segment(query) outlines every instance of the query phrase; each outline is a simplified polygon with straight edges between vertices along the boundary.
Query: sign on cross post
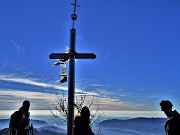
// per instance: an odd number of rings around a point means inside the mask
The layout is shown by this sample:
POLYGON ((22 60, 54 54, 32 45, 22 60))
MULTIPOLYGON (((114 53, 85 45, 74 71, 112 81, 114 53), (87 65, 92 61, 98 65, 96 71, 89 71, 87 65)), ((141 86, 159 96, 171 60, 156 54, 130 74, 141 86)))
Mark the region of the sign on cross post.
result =
POLYGON ((75 84, 75 59, 95 59, 96 57, 96 55, 92 53, 77 53, 75 49, 76 41, 76 29, 74 27, 74 22, 77 18, 77 15, 75 14, 76 10, 76 6, 79 6, 76 4, 76 0, 75 1, 75 3, 71 3, 73 6, 74 4, 74 14, 71 15, 71 17, 73 21, 73 26, 70 31, 70 44, 69 49, 70 49, 68 53, 53 53, 49 55, 49 58, 52 59, 60 59, 69 60, 69 68, 68 85, 68 113, 67 130, 67 135, 74 135, 74 102, 75 84))

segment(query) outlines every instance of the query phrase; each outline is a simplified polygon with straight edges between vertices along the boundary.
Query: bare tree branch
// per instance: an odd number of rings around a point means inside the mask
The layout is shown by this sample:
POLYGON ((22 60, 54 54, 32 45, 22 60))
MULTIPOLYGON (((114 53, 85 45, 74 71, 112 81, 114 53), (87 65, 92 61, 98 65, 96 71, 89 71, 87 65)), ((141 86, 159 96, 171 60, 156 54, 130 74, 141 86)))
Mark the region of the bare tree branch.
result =
MULTIPOLYGON (((83 107, 86 106, 88 107, 91 113, 90 120, 91 121, 90 126, 92 128, 96 126, 97 124, 103 120, 105 116, 101 111, 99 105, 95 104, 97 105, 94 104, 95 100, 95 97, 93 96, 87 96, 86 93, 82 92, 82 94, 78 95, 75 96, 75 101, 74 106, 75 114, 77 113, 79 116, 83 107)), ((63 89, 62 92, 59 96, 57 93, 57 98, 56 103, 55 105, 51 105, 53 106, 53 111, 50 107, 49 109, 51 112, 53 118, 56 124, 61 125, 66 125, 67 123, 68 110, 68 106, 67 97, 65 95, 63 89)), ((100 129, 95 129, 97 130, 94 130, 95 135, 101 135, 100 129)))

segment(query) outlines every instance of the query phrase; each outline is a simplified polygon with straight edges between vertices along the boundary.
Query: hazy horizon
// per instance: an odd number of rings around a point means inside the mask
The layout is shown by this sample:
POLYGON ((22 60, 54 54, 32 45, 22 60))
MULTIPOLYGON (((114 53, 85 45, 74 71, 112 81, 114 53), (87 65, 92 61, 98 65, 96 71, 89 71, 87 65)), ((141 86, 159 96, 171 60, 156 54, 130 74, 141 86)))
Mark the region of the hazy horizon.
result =
MULTIPOLYGON (((143 117, 152 118, 150 117, 157 118, 163 118, 166 116, 162 113, 164 112, 158 111, 101 111, 100 113, 104 114, 105 118, 121 118, 119 117, 125 118, 127 117, 132 118, 139 117, 143 117)), ((45 117, 51 117, 52 115, 50 111, 51 110, 30 110, 31 118, 34 119, 32 118, 45 117)), ((17 110, 0 110, 0 119, 5 118, 10 118, 10 115, 15 111, 17 110)), ((56 112, 55 109, 54 112, 56 112)))

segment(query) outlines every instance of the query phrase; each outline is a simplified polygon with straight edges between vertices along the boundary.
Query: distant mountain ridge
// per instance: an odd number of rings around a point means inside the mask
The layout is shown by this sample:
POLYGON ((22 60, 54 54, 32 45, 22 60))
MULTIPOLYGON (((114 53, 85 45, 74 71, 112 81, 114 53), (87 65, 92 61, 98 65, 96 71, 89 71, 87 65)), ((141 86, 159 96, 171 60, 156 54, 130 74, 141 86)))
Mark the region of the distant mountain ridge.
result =
POLYGON ((125 135, 162 135, 164 132, 164 124, 166 120, 165 118, 148 118, 138 117, 140 118, 126 119, 127 120, 115 119, 105 120, 98 124, 98 126, 102 129, 103 135, 112 135, 110 134, 116 135, 120 135, 118 134, 125 135))
MULTIPOLYGON (((37 127, 48 126, 49 125, 46 121, 38 120, 31 119, 30 122, 31 123, 32 123, 34 127, 39 128, 37 127)), ((0 119, 0 129, 3 129, 8 127, 9 125, 9 123, 10 119, 0 119)))
MULTIPOLYGON (((99 123, 95 128, 96 129, 97 128, 101 130, 102 135, 160 135, 164 134, 164 124, 166 120, 165 118, 142 118, 121 119, 111 119, 105 120, 99 123)), ((63 128, 58 128, 54 126, 50 126, 47 122, 40 120, 31 120, 31 124, 32 122, 34 126, 34 135, 66 135, 66 130, 62 129, 63 128)), ((0 127, 3 125, 7 127, 8 122, 9 124, 9 119, 0 119, 0 127)), ((3 128, 5 129, 0 130, 0 135, 7 135, 7 128, 3 128)))
MULTIPOLYGON (((30 120, 34 127, 34 131, 33 135, 66 135, 66 130, 64 130, 64 129, 52 126, 50 126, 47 122, 40 120, 30 120)), ((8 132, 9 129, 7 128, 9 124, 9 119, 0 119, 0 125, 1 129, 0 131, 0 135, 9 135, 8 132)), ((31 135, 30 133, 29 135, 31 135)))

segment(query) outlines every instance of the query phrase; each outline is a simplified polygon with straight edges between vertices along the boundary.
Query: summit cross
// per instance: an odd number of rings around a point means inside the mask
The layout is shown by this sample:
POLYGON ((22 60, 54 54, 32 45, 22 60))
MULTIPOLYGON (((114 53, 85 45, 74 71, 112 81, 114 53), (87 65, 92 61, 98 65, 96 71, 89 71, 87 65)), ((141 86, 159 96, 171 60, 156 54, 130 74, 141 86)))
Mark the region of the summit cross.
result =
POLYGON ((49 56, 50 59, 56 59, 65 60, 69 60, 69 66, 68 83, 68 108, 67 131, 67 135, 74 135, 74 103, 75 85, 75 59, 95 59, 96 57, 97 56, 93 53, 77 53, 75 48, 76 44, 76 29, 74 27, 74 22, 77 18, 76 11, 76 7, 80 7, 76 4, 76 0, 75 1, 75 3, 71 3, 73 6, 74 4, 74 12, 71 16, 72 22, 73 20, 73 25, 71 29, 70 30, 70 37, 69 52, 67 53, 51 53, 49 56))

